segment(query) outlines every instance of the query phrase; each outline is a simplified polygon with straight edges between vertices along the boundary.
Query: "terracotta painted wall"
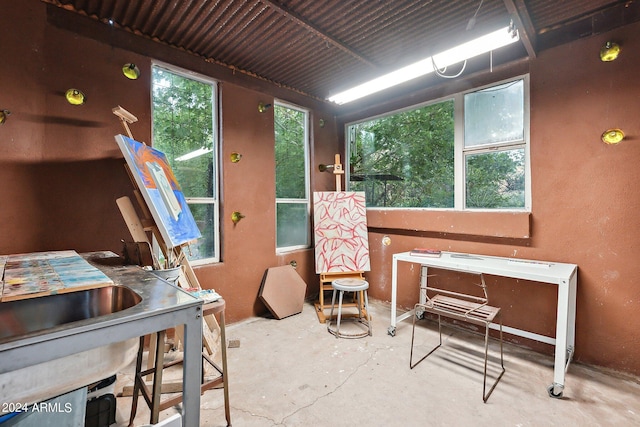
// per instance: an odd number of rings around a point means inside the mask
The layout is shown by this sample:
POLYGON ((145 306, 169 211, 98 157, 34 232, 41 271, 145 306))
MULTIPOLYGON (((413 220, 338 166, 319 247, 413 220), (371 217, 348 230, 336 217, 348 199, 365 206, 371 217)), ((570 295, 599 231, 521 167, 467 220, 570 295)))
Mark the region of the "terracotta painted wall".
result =
POLYGON ((0 105, 12 112, 5 124, 0 127, 0 180, 5 184, 0 187, 0 253, 11 253, 61 249, 74 249, 81 251, 104 249, 119 251, 127 230, 115 204, 116 197, 131 195, 131 185, 122 165, 122 158, 113 136, 124 131, 110 109, 120 104, 137 115, 141 124, 132 126, 138 139, 148 141, 150 137, 149 114, 150 109, 148 67, 144 70, 147 77, 135 82, 129 81, 116 71, 125 61, 140 61, 141 57, 52 27, 46 23, 45 7, 41 2, 31 1, 15 4, 0 15, 0 36, 5 40, 0 65, 0 105), (67 103, 63 94, 71 86, 83 90, 88 98, 85 106, 73 106, 67 103))
MULTIPOLYGON (((637 312, 640 305, 640 246, 637 242, 640 228, 640 194, 636 185, 640 178, 640 82, 636 76, 640 66, 640 24, 633 24, 609 33, 582 40, 543 52, 527 66, 531 81, 531 129, 532 209, 528 233, 521 232, 528 225, 521 218, 514 224, 506 224, 504 216, 481 214, 461 214, 370 211, 372 260, 371 296, 389 301, 391 289, 391 255, 415 247, 434 247, 446 250, 576 263, 579 267, 575 360, 640 375, 640 317, 637 312), (609 38, 623 45, 622 55, 614 63, 601 63, 598 57, 599 48, 609 38), (617 146, 607 146, 600 141, 600 134, 609 127, 621 127, 629 138, 617 146), (391 236, 391 246, 383 246, 381 240, 384 235, 391 236), (442 224, 451 224, 449 231, 442 224)), ((488 283, 493 302, 503 308, 505 324, 553 337, 555 329, 556 291, 554 286, 492 277, 488 283)), ((402 267, 399 301, 404 308, 410 308, 418 298, 417 271, 402 267)), ((511 336, 512 341, 550 353, 552 347, 511 336)), ((441 273, 440 281, 457 277, 441 273)), ((503 69, 496 80, 509 73, 503 69)), ((522 73, 521 64, 512 75, 522 73)))
POLYGON ((640 155, 640 83, 636 75, 640 65, 640 25, 634 24, 613 32, 546 52, 532 64, 532 141, 531 150, 533 170, 533 245, 543 257, 553 256, 571 260, 579 265, 579 285, 577 299, 577 355, 579 360, 640 374, 640 317, 637 310, 640 305, 640 246, 637 241, 640 229, 640 195, 636 184, 640 178, 640 171, 637 166, 640 155), (601 45, 608 39, 619 40, 624 47, 623 55, 613 63, 600 63, 597 54, 601 45), (598 139, 601 132, 610 127, 621 127, 629 138, 618 146, 606 146, 598 139))
POLYGON ((220 82, 221 118, 221 219, 222 263, 197 268, 196 273, 203 287, 217 289, 227 300, 227 322, 267 313, 267 308, 257 299, 265 269, 296 261, 298 272, 308 285, 308 296, 317 293, 318 286, 315 274, 312 249, 278 255, 275 248, 275 174, 273 108, 262 114, 257 111, 258 102, 271 103, 277 98, 309 109, 312 151, 310 164, 312 189, 332 189, 332 175, 317 172, 317 163, 330 163, 338 149, 337 128, 332 114, 317 101, 248 76, 233 72, 163 45, 139 38, 56 8, 51 8, 36 0, 17 3, 0 15, 0 35, 3 39, 0 66, 0 107, 12 111, 10 118, 0 129, 0 179, 6 184, 0 187, 0 254, 50 250, 73 249, 77 251, 110 250, 120 254, 123 240, 131 239, 114 200, 126 194, 133 198, 131 183, 124 169, 124 162, 113 135, 125 132, 111 109, 120 104, 140 119, 130 126, 135 138, 147 142, 151 140, 150 101, 150 73, 152 60, 158 60, 211 76, 220 82), (71 86, 85 91, 87 102, 82 106, 70 106, 62 95, 71 86), (121 75, 120 68, 127 62, 135 62, 142 71, 142 78, 132 82, 121 75), (233 210, 240 210, 247 217, 234 227, 230 219, 233 210), (241 162, 233 165, 228 159, 232 150, 244 154, 241 162), (77 67, 74 71, 66 70, 69 65, 77 67), (321 118, 327 124, 318 126, 321 118))

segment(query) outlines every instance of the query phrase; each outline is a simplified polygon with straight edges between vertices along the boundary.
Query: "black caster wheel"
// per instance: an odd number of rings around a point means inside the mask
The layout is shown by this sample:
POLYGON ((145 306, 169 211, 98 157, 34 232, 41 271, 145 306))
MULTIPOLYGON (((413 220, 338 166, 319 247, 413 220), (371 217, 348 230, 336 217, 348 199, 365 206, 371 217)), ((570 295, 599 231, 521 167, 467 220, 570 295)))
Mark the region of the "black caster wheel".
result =
POLYGON ((552 383, 547 389, 549 396, 549 397, 554 398, 558 398, 556 399, 562 398, 563 394, 562 388, 559 393, 556 394, 554 391, 555 387, 554 383, 553 385, 552 383))
POLYGON ((390 336, 394 337, 396 333, 396 327, 392 326, 390 326, 387 331, 390 336))

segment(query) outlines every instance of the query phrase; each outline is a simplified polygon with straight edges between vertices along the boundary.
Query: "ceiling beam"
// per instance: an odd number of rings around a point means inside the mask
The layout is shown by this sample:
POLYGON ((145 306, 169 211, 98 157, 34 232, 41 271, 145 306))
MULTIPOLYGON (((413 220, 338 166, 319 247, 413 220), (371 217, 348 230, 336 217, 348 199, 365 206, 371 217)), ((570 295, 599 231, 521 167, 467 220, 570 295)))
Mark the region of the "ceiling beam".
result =
POLYGON ((322 30, 306 19, 274 0, 259 0, 277 12, 289 19, 297 23, 305 28, 328 43, 336 47, 349 55, 374 68, 379 68, 378 64, 375 63, 344 43, 322 30))
POLYGON ((567 43, 586 37, 610 31, 622 26, 640 21, 640 1, 636 0, 620 0, 616 3, 607 5, 589 12, 580 14, 548 27, 540 28, 538 32, 537 45, 538 51, 545 50, 562 44, 567 43))
POLYGON ((536 52, 535 48, 536 40, 536 33, 525 4, 522 0, 503 0, 507 10, 519 31, 520 37, 527 52, 529 57, 532 59, 536 58, 536 52), (519 2, 519 7, 515 4, 519 2))

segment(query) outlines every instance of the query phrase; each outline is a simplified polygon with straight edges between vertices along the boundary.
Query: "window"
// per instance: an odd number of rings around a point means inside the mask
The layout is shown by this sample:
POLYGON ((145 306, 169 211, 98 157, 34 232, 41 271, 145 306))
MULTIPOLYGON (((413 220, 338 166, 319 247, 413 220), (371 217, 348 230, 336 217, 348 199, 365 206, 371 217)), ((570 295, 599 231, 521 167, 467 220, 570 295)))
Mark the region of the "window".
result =
POLYGON ((464 140, 465 178, 465 208, 525 208, 525 153, 526 149, 524 115, 524 80, 517 80, 512 82, 464 94, 464 140))
POLYGON ((347 131, 349 151, 349 190, 366 192, 367 207, 477 209, 528 209, 530 205, 528 162, 528 79, 524 77, 482 89, 456 94, 449 98, 349 125, 347 131))
POLYGON ((308 173, 308 112, 296 107, 276 102, 274 108, 275 150, 276 176, 276 246, 278 251, 284 251, 309 247, 310 243, 308 173))
POLYGON ((444 101, 353 125, 349 128, 350 144, 350 160, 349 189, 353 191, 365 191, 367 207, 409 207, 452 208, 454 204, 454 100, 444 101))
POLYGON ((165 153, 181 187, 200 230, 202 237, 185 251, 191 261, 195 264, 214 261, 219 261, 219 222, 218 187, 216 161, 217 152, 216 115, 216 83, 203 77, 167 66, 154 65, 152 72, 152 100, 153 146, 165 153))

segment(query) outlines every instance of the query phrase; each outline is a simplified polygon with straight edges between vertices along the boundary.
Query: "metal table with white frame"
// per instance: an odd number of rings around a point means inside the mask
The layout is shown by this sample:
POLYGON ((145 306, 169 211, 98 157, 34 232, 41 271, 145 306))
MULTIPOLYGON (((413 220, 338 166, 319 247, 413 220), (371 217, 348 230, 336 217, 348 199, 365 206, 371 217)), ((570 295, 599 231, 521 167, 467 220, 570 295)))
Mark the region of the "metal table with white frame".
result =
MULTIPOLYGON (((574 354, 577 276, 578 266, 574 264, 517 259, 482 255, 448 252, 442 252, 440 257, 413 256, 408 252, 393 254, 391 309, 391 323, 387 334, 395 336, 397 323, 414 315, 412 310, 397 316, 398 262, 414 263, 422 266, 478 274, 482 273, 499 276, 553 284, 558 286, 556 333, 555 338, 505 326, 504 332, 553 345, 555 349, 554 370, 554 380, 547 390, 550 397, 558 398, 562 397, 565 384, 565 374, 574 354)), ((424 302, 425 296, 421 293, 419 302, 424 302)), ((426 273, 420 280, 427 280, 426 273)), ((491 325, 492 329, 496 329, 497 325, 491 325)))

